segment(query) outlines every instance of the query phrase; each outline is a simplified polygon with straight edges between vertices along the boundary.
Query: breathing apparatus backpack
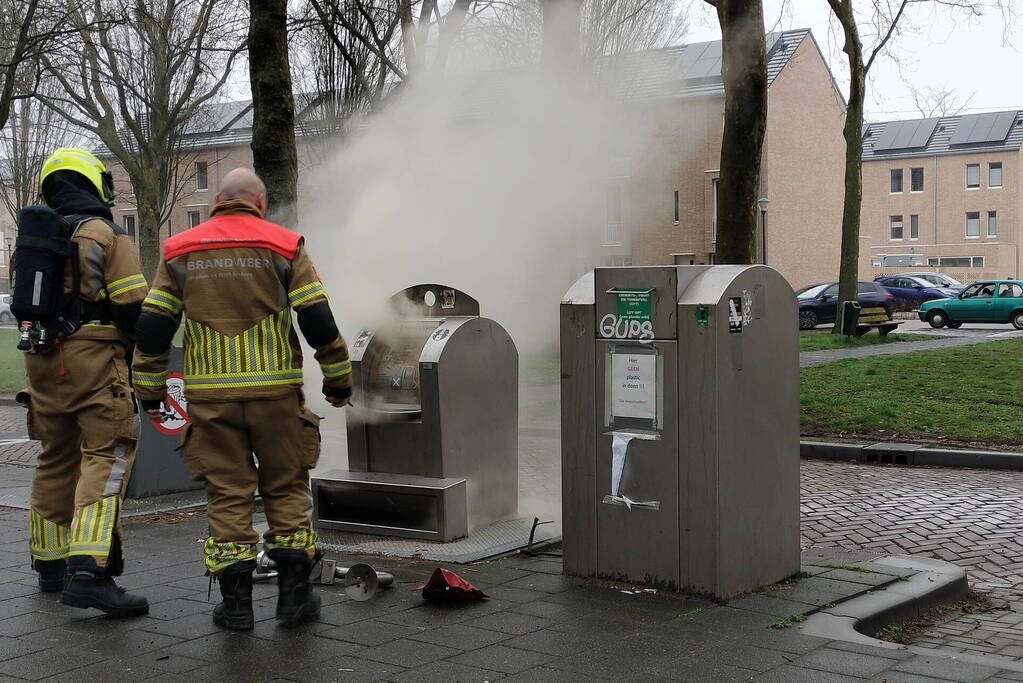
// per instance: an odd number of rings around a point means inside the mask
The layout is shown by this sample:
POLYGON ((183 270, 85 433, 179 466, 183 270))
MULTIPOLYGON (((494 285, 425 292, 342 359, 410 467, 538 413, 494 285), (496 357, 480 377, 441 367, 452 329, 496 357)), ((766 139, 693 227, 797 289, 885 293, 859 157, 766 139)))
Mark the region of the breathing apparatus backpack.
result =
POLYGON ((24 351, 31 349, 44 353, 52 350, 54 341, 74 334, 86 320, 86 308, 97 306, 84 301, 80 295, 80 280, 78 246, 73 237, 78 228, 85 222, 97 218, 92 216, 63 216, 48 206, 35 205, 22 208, 17 216, 18 234, 12 260, 11 295, 11 312, 20 323, 21 337, 17 348, 24 351), (65 291, 65 278, 70 274, 70 291, 65 291))

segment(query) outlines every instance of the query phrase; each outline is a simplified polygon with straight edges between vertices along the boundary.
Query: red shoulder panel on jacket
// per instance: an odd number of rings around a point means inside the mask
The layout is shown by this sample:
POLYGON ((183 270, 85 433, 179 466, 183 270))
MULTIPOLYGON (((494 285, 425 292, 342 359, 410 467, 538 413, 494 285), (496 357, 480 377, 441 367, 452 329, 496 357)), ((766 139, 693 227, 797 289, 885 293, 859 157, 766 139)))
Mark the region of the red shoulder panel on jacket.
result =
POLYGON ((302 239, 301 235, 283 227, 256 217, 247 215, 222 215, 215 216, 200 225, 168 238, 164 243, 163 252, 163 259, 168 260, 187 253, 205 250, 244 247, 266 248, 276 252, 289 259, 293 258, 302 239))

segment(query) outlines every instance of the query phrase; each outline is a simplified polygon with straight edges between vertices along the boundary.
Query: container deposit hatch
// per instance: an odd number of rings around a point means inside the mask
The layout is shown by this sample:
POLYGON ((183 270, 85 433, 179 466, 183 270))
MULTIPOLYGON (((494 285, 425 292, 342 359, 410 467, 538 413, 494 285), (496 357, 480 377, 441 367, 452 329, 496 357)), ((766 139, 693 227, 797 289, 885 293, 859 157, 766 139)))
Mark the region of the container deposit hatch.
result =
POLYGON ((518 475, 518 355, 511 337, 496 321, 481 317, 478 301, 459 290, 441 285, 417 285, 400 292, 389 300, 393 318, 376 328, 361 330, 351 347, 354 407, 347 414, 349 470, 332 470, 312 480, 316 524, 319 528, 450 542, 488 524, 513 517, 517 509, 518 475))

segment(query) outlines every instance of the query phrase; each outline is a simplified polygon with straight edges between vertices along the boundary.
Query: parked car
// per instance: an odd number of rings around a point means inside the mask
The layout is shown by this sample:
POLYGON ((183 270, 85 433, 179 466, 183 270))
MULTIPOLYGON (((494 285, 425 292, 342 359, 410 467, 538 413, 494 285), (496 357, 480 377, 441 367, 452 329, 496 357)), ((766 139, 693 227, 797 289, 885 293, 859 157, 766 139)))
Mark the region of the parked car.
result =
MULTIPOLYGON (((803 288, 796 292, 799 308, 799 329, 811 329, 822 323, 833 323, 836 319, 838 292, 838 282, 814 284, 803 288)), ((858 298, 861 308, 882 306, 890 317, 894 308, 894 296, 877 283, 860 281, 858 285, 858 298)))
POLYGON ((919 276, 898 275, 877 277, 874 281, 880 284, 895 297, 896 306, 901 310, 915 310, 925 301, 951 298, 957 295, 959 290, 944 286, 940 287, 919 276))
POLYGON ((11 294, 6 294, 4 295, 0 295, 0 323, 5 323, 13 321, 14 317, 11 311, 10 305, 11 301, 11 294))
POLYGON ((965 286, 963 283, 945 274, 941 273, 926 271, 921 271, 917 272, 908 272, 896 274, 896 277, 907 276, 922 278, 935 286, 953 289, 960 292, 965 286))
POLYGON ((972 283, 955 297, 950 299, 935 300, 922 304, 918 314, 921 321, 925 321, 935 328, 943 327, 958 328, 965 322, 1010 323, 1017 329, 1023 329, 1023 281, 1011 280, 992 280, 972 283))

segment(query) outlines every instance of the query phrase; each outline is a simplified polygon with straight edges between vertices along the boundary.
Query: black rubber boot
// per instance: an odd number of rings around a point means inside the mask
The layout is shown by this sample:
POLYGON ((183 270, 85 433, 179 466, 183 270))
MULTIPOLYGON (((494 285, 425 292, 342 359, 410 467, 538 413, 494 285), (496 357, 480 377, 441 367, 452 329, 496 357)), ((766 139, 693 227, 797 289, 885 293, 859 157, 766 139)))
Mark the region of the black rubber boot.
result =
POLYGON ((320 608, 320 598, 314 593, 309 577, 314 562, 304 550, 297 550, 276 548, 267 553, 276 565, 278 573, 278 582, 279 594, 276 609, 276 616, 284 626, 293 626, 309 621, 318 619, 320 608))
POLYGON ((38 572, 38 581, 41 592, 57 592, 63 590, 67 576, 67 562, 63 559, 56 560, 34 560, 33 567, 38 572))
POLYGON ((216 625, 232 630, 251 630, 254 626, 254 617, 252 603, 253 572, 256 567, 255 561, 242 561, 230 565, 219 574, 218 578, 222 600, 213 610, 213 620, 216 625))
POLYGON ((111 577, 103 570, 96 572, 75 568, 63 591, 61 601, 66 605, 82 608, 94 607, 112 616, 121 617, 140 616, 149 613, 149 605, 145 597, 132 594, 117 586, 111 577))

